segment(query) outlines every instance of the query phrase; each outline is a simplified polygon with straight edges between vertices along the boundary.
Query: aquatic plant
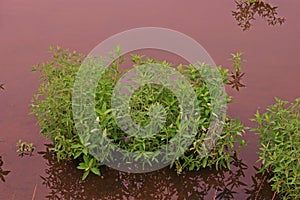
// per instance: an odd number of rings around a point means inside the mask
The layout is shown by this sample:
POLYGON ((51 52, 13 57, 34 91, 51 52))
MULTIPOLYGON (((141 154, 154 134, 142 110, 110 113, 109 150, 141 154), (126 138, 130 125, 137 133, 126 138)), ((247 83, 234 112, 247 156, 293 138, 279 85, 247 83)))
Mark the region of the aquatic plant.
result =
POLYGON ((22 139, 19 139, 16 145, 18 149, 17 148, 17 152, 21 153, 18 155, 22 157, 25 155, 27 155, 32 156, 34 149, 35 151, 35 145, 34 147, 33 143, 29 143, 21 140, 22 139))
MULTIPOLYGON (((180 65, 176 67, 165 61, 161 61, 149 58, 139 55, 131 55, 129 58, 121 57, 115 60, 106 70, 102 75, 95 94, 95 110, 98 117, 97 120, 105 132, 106 137, 113 143, 119 147, 130 152, 139 152, 142 156, 144 152, 150 152, 155 150, 160 146, 168 144, 171 138, 175 136, 180 119, 180 109, 176 96, 168 89, 155 84, 146 84, 134 92, 130 100, 131 116, 134 121, 143 126, 150 122, 150 118, 147 114, 152 105, 160 104, 166 109, 166 122, 164 127, 156 135, 149 138, 140 138, 127 135, 117 124, 112 113, 111 102, 111 97, 116 84, 124 72, 120 68, 124 61, 129 62, 134 65, 157 63, 163 66, 171 66, 187 77, 193 87, 196 94, 199 105, 201 108, 200 115, 202 120, 198 122, 198 132, 192 144, 181 157, 173 161, 170 167, 175 166, 178 173, 185 169, 192 170, 208 167, 223 168, 229 168, 232 161, 236 159, 236 151, 246 143, 240 138, 244 132, 244 127, 238 120, 227 118, 225 122, 223 130, 211 152, 201 158, 199 153, 207 131, 210 124, 211 112, 210 95, 204 81, 201 77, 201 73, 192 65, 184 66, 180 65)), ((42 134, 50 138, 54 145, 52 149, 56 154, 58 160, 68 160, 77 159, 79 162, 78 169, 84 170, 83 179, 87 177, 90 172, 100 175, 100 171, 98 170, 102 163, 89 154, 85 146, 85 142, 80 139, 74 126, 74 121, 72 113, 72 95, 74 82, 76 77, 76 73, 82 63, 84 56, 73 51, 63 50, 59 47, 53 50, 52 61, 37 65, 32 69, 41 73, 41 84, 37 93, 34 97, 32 101, 31 113, 36 115, 42 134)), ((218 67, 224 83, 228 83, 229 79, 228 70, 218 67)))
POLYGON ((230 78, 231 78, 226 84, 230 85, 238 91, 239 91, 239 88, 244 87, 245 87, 245 85, 241 83, 241 81, 242 77, 246 74, 241 72, 241 68, 244 61, 242 58, 243 53, 241 52, 231 53, 231 59, 233 63, 233 72, 231 72, 230 78))
POLYGON ((255 128, 251 129, 260 134, 260 139, 259 143, 260 147, 259 154, 260 155, 259 159, 262 163, 262 167, 260 168, 260 172, 270 174, 269 182, 271 183, 272 189, 275 197, 276 193, 284 200, 291 199, 300 199, 300 162, 299 158, 300 152, 300 98, 297 98, 294 102, 290 102, 276 98, 276 102, 274 105, 268 106, 266 112, 262 113, 257 111, 253 120, 258 124, 255 128))

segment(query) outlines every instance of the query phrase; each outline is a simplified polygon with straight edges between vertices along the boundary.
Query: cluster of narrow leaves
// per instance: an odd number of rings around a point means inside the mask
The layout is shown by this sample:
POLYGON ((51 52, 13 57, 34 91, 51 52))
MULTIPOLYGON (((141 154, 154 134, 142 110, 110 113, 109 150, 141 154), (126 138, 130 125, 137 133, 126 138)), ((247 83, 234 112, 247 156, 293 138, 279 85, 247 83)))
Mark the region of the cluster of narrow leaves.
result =
POLYGON ((233 63, 233 72, 231 72, 230 79, 225 83, 231 86, 231 87, 236 89, 238 92, 241 87, 245 87, 245 86, 241 81, 242 77, 246 74, 241 72, 241 68, 244 61, 242 58, 243 53, 241 52, 231 53, 231 59, 233 63))
MULTIPOLYGON (((166 121, 163 128, 152 137, 146 138, 133 137, 125 133, 118 127, 112 114, 112 109, 110 105, 110 101, 114 86, 117 82, 122 74, 114 72, 120 72, 119 67, 125 59, 121 58, 118 62, 114 62, 111 67, 102 77, 99 83, 96 95, 96 111, 99 118, 99 122, 106 135, 116 144, 121 148, 131 152, 137 152, 142 156, 146 152, 151 152, 156 150, 163 145, 168 145, 170 140, 175 136, 180 125, 180 108, 176 96, 167 88, 154 84, 146 84, 134 92, 131 98, 130 109, 132 119, 138 124, 144 126, 148 124, 152 120, 148 115, 152 105, 162 105, 166 113, 166 121), (111 74, 119 74, 116 76, 111 76, 111 74)), ((206 86, 200 72, 193 65, 183 66, 174 66, 170 63, 149 58, 139 55, 131 55, 130 60, 134 66, 155 63, 165 67, 174 67, 189 80, 196 94, 200 109, 201 120, 198 121, 198 131, 192 145, 185 151, 184 155, 170 165, 175 166, 178 173, 185 169, 193 170, 207 167, 224 168, 229 168, 231 162, 235 157, 235 150, 246 143, 240 138, 244 132, 244 126, 237 120, 227 118, 225 122, 222 134, 218 136, 217 142, 211 152, 205 156, 201 155, 201 149, 204 141, 210 124, 211 116, 210 92, 206 86)), ((218 69, 223 79, 224 84, 228 82, 228 71, 219 67, 218 69)))
POLYGON ((51 139, 54 144, 54 146, 50 149, 55 152, 58 160, 67 160, 78 159, 80 163, 78 168, 86 170, 83 176, 85 179, 90 172, 100 175, 100 172, 94 169, 97 168, 101 165, 95 161, 93 157, 89 155, 87 150, 81 142, 74 125, 72 110, 72 91, 75 80, 76 74, 81 64, 84 57, 75 51, 71 52, 68 49, 64 50, 59 47, 54 48, 50 47, 50 52, 52 52, 51 61, 34 66, 32 71, 40 73, 40 79, 41 83, 37 92, 32 99, 31 110, 31 114, 34 114, 37 118, 37 123, 39 124, 41 133, 45 136, 51 139))
POLYGON ((260 159, 262 163, 261 172, 271 174, 271 178, 269 180, 272 186, 272 190, 279 194, 284 199, 300 199, 300 162, 299 158, 300 152, 300 98, 297 98, 293 103, 276 98, 276 104, 269 106, 266 112, 262 113, 257 111, 253 120, 258 123, 258 126, 252 129, 260 134, 260 145, 261 147, 259 151, 260 159))
MULTIPOLYGON (((201 75, 192 65, 174 67, 169 63, 148 58, 138 55, 131 55, 130 59, 121 57, 113 62, 102 75, 95 94, 95 111, 102 129, 105 130, 105 135, 112 142, 123 149, 132 152, 147 152, 155 150, 161 146, 168 144, 171 138, 175 136, 179 121, 179 108, 177 99, 171 91, 166 88, 153 84, 147 84, 135 91, 131 98, 131 117, 137 123, 143 126, 150 122, 147 114, 152 105, 159 104, 163 106, 166 112, 166 122, 164 127, 154 136, 150 138, 146 138, 132 137, 123 132, 116 122, 112 113, 111 102, 112 93, 117 82, 123 74, 121 66, 124 61, 127 65, 129 61, 132 66, 148 63, 158 63, 164 66, 172 66, 188 78, 197 96, 199 103, 201 119, 198 125, 198 132, 192 145, 186 151, 184 155, 173 162, 171 166, 175 166, 178 173, 186 168, 191 170, 214 166, 218 169, 223 168, 229 168, 231 163, 235 157, 236 147, 242 146, 245 142, 240 138, 244 132, 244 126, 237 120, 227 118, 224 127, 223 132, 219 137, 213 149, 207 156, 203 157, 199 153, 202 144, 210 122, 211 114, 210 94, 201 75)), ((52 149, 56 154, 58 160, 62 160, 75 159, 79 161, 78 169, 84 170, 83 180, 87 177, 90 172, 100 175, 99 167, 102 163, 89 154, 79 137, 75 127, 72 112, 72 95, 75 78, 84 57, 76 52, 71 52, 57 47, 53 52, 52 61, 35 66, 33 69, 41 73, 41 84, 39 89, 32 101, 32 113, 36 115, 40 126, 42 134, 48 137, 53 141, 54 145, 52 149)), ((228 71, 218 67, 219 71, 223 79, 224 83, 228 82, 228 71)))

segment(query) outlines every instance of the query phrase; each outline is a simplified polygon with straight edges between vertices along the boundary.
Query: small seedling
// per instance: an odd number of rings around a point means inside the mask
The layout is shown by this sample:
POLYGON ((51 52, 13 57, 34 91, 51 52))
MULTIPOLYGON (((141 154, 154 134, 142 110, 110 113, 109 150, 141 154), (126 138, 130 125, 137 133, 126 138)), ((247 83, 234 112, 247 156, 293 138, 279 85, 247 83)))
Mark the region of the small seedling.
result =
POLYGON ((240 87, 245 87, 245 85, 241 83, 241 80, 245 73, 241 73, 241 69, 242 63, 245 61, 240 57, 244 54, 241 52, 231 53, 231 59, 233 63, 233 67, 234 71, 233 73, 232 71, 230 76, 231 78, 227 84, 234 88, 235 88, 238 92, 240 87))
POLYGON ((17 152, 21 153, 18 155, 22 157, 25 155, 27 155, 32 156, 33 154, 33 150, 34 152, 35 146, 34 147, 33 143, 28 143, 21 140, 18 141, 16 146, 18 147, 17 152))

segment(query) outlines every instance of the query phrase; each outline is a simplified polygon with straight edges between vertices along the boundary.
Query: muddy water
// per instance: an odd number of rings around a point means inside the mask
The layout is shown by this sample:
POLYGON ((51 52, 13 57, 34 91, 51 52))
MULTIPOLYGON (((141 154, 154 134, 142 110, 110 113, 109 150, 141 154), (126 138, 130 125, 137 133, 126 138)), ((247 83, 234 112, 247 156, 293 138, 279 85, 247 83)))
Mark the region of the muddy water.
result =
POLYGON ((267 184, 260 184, 260 178, 253 167, 258 157, 255 152, 257 148, 257 137, 249 132, 245 137, 249 144, 241 154, 242 161, 230 171, 222 171, 204 170, 200 172, 185 172, 179 177, 173 170, 165 169, 144 175, 128 174, 102 167, 102 178, 92 176, 85 182, 80 181, 81 175, 76 169, 75 163, 56 163, 51 154, 46 152, 47 139, 40 136, 34 117, 28 115, 30 100, 38 86, 38 75, 30 72, 30 67, 35 64, 47 60, 48 56, 46 52, 49 45, 57 45, 87 53, 96 45, 111 35, 134 27, 153 26, 169 28, 182 32, 192 37, 205 47, 217 64, 229 66, 229 53, 237 50, 245 52, 246 61, 244 68, 246 75, 244 82, 247 86, 239 92, 228 89, 228 93, 234 96, 234 101, 229 107, 228 115, 241 119, 246 125, 252 126, 248 119, 252 117, 257 108, 263 109, 269 104, 274 103, 274 95, 291 101, 299 96, 300 36, 299 14, 300 4, 298 0, 283 1, 277 0, 269 0, 271 4, 278 5, 279 15, 285 17, 286 21, 283 25, 271 27, 262 19, 258 17, 249 31, 242 31, 230 12, 236 8, 233 0, 221 1, 217 0, 180 2, 168 0, 162 1, 155 0, 149 1, 95 1, 46 1, 30 0, 26 1, 1 0, 0 7, 0 84, 5 83, 4 90, 0 90, 0 152, 1 160, 0 172, 11 171, 8 175, 4 175, 5 183, 0 179, 0 199, 30 199, 36 186, 36 199, 213 199, 216 195, 218 199, 254 199, 259 188, 264 191, 258 195, 260 199, 271 199, 272 193, 267 184), (15 146, 18 139, 33 142, 37 148, 33 156, 18 157, 15 146), (256 185, 252 177, 258 182, 256 185))

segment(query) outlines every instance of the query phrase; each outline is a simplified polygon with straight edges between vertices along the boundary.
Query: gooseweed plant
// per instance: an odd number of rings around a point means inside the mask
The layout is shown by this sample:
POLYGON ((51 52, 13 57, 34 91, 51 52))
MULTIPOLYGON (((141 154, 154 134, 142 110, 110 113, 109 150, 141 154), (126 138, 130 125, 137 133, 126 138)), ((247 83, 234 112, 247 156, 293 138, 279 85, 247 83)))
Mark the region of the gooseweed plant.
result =
POLYGON ((253 120, 259 125, 252 130, 260 134, 260 142, 259 159, 262 163, 262 167, 260 168, 260 172, 270 174, 271 178, 268 180, 271 184, 274 195, 278 194, 283 200, 294 199, 300 199, 300 162, 299 158, 300 152, 300 98, 297 98, 294 102, 290 102, 276 98, 276 103, 268 107, 264 114, 257 111, 253 120))
MULTIPOLYGON (((146 152, 151 152, 163 145, 167 145, 172 137, 176 136, 176 130, 178 126, 180 118, 180 108, 176 96, 167 88, 154 84, 146 84, 135 91, 131 97, 130 102, 130 114, 133 121, 140 125, 144 126, 150 123, 150 118, 148 113, 152 105, 160 105, 164 107, 166 116, 166 122, 159 132, 149 138, 145 138, 133 137, 123 132, 116 122, 113 115, 111 105, 111 99, 114 88, 121 76, 126 72, 126 68, 120 67, 124 64, 133 66, 152 63, 157 63, 163 66, 171 66, 187 77, 197 97, 200 109, 201 120, 197 124, 198 130, 193 142, 180 158, 178 158, 169 166, 174 167, 179 174, 185 169, 192 170, 198 170, 205 167, 226 168, 230 168, 230 164, 236 157, 236 151, 246 143, 241 137, 244 132, 244 127, 239 120, 226 117, 223 131, 210 153, 203 157, 200 154, 201 147, 210 124, 211 112, 210 95, 207 87, 199 72, 193 65, 183 66, 174 66, 168 62, 152 59, 142 55, 132 55, 128 58, 122 56, 114 60, 101 76, 95 95, 95 111, 97 115, 97 119, 105 135, 113 143, 119 147, 130 152, 139 152, 142 156, 146 152)), ((56 154, 58 160, 78 160, 79 164, 78 169, 84 170, 83 179, 87 177, 90 172, 100 175, 99 167, 104 164, 89 154, 84 144, 85 142, 80 139, 75 128, 72 112, 72 91, 76 75, 83 60, 84 56, 77 53, 62 49, 58 47, 50 50, 53 52, 51 61, 33 67, 33 71, 37 71, 41 74, 40 78, 41 84, 36 95, 34 95, 32 102, 32 109, 31 113, 36 115, 42 134, 51 139, 54 144, 53 150, 56 154)), ((228 70, 218 67, 224 83, 229 83, 229 79, 228 70)), ((230 103, 229 97, 227 97, 227 102, 230 103)), ((116 55, 122 55, 118 51, 116 55)))

